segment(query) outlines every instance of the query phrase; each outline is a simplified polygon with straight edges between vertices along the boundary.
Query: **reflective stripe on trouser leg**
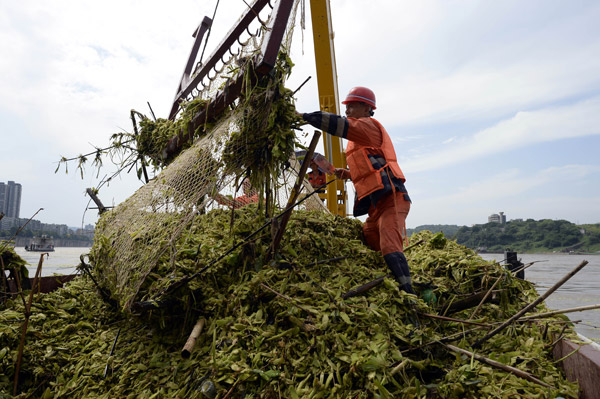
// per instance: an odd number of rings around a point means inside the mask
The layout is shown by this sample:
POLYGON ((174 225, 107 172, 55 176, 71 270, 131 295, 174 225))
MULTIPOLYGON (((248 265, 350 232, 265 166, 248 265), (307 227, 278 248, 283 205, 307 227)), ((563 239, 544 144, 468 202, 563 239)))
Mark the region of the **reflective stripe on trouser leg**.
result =
POLYGON ((409 293, 414 294, 412 287, 412 283, 408 263, 403 253, 399 252, 394 252, 389 254, 384 255, 384 258, 388 267, 400 285, 400 288, 409 293))

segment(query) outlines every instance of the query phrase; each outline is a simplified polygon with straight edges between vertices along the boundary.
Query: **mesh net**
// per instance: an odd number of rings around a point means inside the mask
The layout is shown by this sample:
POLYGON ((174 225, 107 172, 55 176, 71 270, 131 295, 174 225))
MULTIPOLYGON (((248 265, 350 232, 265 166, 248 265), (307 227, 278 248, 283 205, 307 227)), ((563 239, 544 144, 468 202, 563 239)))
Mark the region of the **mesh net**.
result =
MULTIPOLYGON (((239 100, 234 111, 224 116, 189 147, 178 156, 154 178, 117 207, 103 215, 96 228, 96 240, 90 256, 102 285, 107 288, 124 309, 130 309, 134 301, 151 297, 157 293, 145 289, 143 295, 138 295, 150 274, 156 269, 159 262, 169 262, 169 276, 158 276, 167 280, 181 275, 177 261, 182 242, 200 216, 217 208, 232 209, 257 201, 257 220, 265 220, 286 206, 292 189, 299 176, 300 163, 294 158, 293 145, 296 139, 292 130, 276 137, 287 137, 285 145, 273 141, 273 134, 265 136, 262 132, 251 130, 260 128, 247 123, 249 113, 262 113, 263 120, 269 120, 269 106, 239 100), (288 161, 274 165, 260 162, 260 154, 256 154, 257 147, 272 153, 276 144, 287 149, 284 153, 288 161), (241 160, 257 160, 257 165, 249 165, 241 160)), ((246 59, 246 55, 255 53, 260 47, 259 34, 246 41, 238 54, 237 60, 246 59)), ((299 209, 328 211, 318 196, 313 194, 299 205, 299 209)), ((202 98, 209 98, 219 81, 219 76, 197 93, 202 98)), ((314 190, 303 178, 300 198, 314 190)), ((291 40, 291 24, 283 48, 289 47, 291 40)))

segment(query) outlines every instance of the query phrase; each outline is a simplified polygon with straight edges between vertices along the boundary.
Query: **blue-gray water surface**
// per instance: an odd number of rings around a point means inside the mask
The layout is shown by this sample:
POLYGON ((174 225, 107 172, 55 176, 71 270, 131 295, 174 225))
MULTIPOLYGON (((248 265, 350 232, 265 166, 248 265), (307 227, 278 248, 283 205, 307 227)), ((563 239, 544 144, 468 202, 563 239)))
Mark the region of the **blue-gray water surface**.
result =
MULTIPOLYGON (((556 310, 600 304, 600 255, 538 254, 518 254, 518 258, 525 264, 536 262, 525 270, 525 278, 534 284, 540 296, 586 259, 589 263, 586 266, 548 297, 545 302, 550 309, 556 310)), ((573 321, 580 321, 574 326, 577 332, 596 342, 600 342, 600 309, 565 314, 573 321)), ((488 260, 504 261, 504 254, 479 254, 483 259, 488 260)))

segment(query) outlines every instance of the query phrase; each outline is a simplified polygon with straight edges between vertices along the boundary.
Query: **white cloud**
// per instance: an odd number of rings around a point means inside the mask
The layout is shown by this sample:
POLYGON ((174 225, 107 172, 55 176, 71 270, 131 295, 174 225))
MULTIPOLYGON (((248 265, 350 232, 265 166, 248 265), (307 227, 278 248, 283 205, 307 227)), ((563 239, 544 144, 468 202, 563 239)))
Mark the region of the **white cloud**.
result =
POLYGON ((600 7, 592 3, 583 3, 575 8, 535 1, 526 3, 512 1, 483 3, 471 1, 457 2, 424 1, 413 7, 397 1, 393 7, 389 2, 381 1, 362 11, 359 4, 345 11, 344 17, 365 20, 371 15, 379 23, 370 25, 368 33, 345 25, 343 34, 352 39, 337 47, 340 70, 340 84, 343 91, 356 84, 368 85, 376 91, 379 105, 378 116, 389 126, 419 125, 495 118, 524 109, 536 108, 584 92, 592 93, 600 91, 600 56, 600 43, 592 27, 600 14, 600 7))
MULTIPOLYGON (((340 94, 342 98, 351 87, 359 84, 373 87, 378 99, 377 117, 387 127, 405 160, 402 164, 416 195, 431 192, 410 180, 412 172, 438 170, 456 162, 477 159, 484 171, 487 155, 542 142, 598 134, 600 82, 600 43, 596 26, 600 7, 593 2, 570 3, 510 0, 498 2, 427 0, 422 1, 374 0, 369 3, 341 0, 331 3, 340 94), (412 126, 429 134, 409 133, 412 126), (409 132, 400 136, 392 133, 398 128, 409 132), (472 133, 481 125, 489 127, 472 133)), ((2 144, 2 170, 11 170, 11 179, 28 180, 27 195, 32 208, 38 199, 54 203, 46 209, 67 209, 53 220, 57 222, 80 207, 83 189, 98 183, 89 176, 74 183, 74 177, 52 175, 59 155, 72 156, 92 150, 91 144, 106 146, 110 133, 130 129, 129 110, 134 108, 148 115, 148 100, 159 118, 167 113, 192 43, 191 33, 205 15, 211 15, 216 1, 183 0, 176 4, 154 1, 109 0, 102 2, 67 0, 51 1, 27 0, 0 3, 0 118, 7 123, 0 127, 3 143, 14 140, 28 143, 25 150, 2 144), (54 187, 35 192, 35 186, 54 187)), ((296 30, 292 58, 297 65, 288 86, 295 88, 310 74, 314 78, 297 94, 299 111, 313 111, 319 106, 310 18, 307 14, 307 32, 296 30)), ((220 4, 205 57, 214 49, 247 5, 229 1, 220 4)), ((452 213, 470 215, 478 209, 487 216, 491 199, 473 184, 458 192, 481 200, 481 204, 471 200, 469 208, 453 203, 452 213)), ((512 189, 525 195, 527 186, 538 187, 525 170, 510 170, 486 180, 499 183, 504 179, 513 180, 512 189)), ((125 179, 104 192, 106 202, 122 200, 138 186, 125 179)), ((413 215, 426 214, 430 219, 444 208, 444 203, 426 200, 415 205, 413 215)), ((542 172, 533 174, 536 179, 547 180, 542 172)), ((577 176, 579 168, 568 171, 577 176)))
POLYGON ((426 154, 405 161, 403 165, 406 169, 415 172, 436 169, 448 165, 486 157, 488 155, 543 142, 564 139, 600 134, 600 96, 592 99, 574 104, 558 107, 551 107, 534 111, 520 112, 511 118, 500 122, 471 136, 463 137, 459 140, 454 140, 440 148, 426 154))
POLYGON ((485 223, 489 214, 504 210, 510 218, 561 218, 572 221, 578 220, 592 222, 600 221, 596 212, 595 220, 590 221, 590 209, 598 209, 599 202, 595 190, 591 189, 589 195, 585 196, 571 194, 571 188, 581 182, 587 182, 591 177, 600 175, 600 165, 565 165, 530 172, 513 168, 480 180, 461 185, 461 183, 444 185, 445 195, 439 195, 439 191, 422 189, 413 193, 416 199, 409 216, 409 225, 413 227, 424 224, 470 224, 485 223))

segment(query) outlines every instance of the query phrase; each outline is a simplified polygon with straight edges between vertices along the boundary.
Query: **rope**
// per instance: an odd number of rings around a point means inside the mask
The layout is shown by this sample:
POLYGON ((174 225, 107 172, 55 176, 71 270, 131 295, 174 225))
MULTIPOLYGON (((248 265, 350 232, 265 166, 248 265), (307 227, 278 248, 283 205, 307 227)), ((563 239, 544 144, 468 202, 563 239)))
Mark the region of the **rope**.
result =
POLYGON ((216 14, 219 4, 220 0, 217 0, 215 8, 213 13, 211 25, 210 25, 207 33, 206 38, 202 51, 199 61, 199 64, 202 65, 202 61, 205 50, 209 39, 213 24, 214 24, 216 14))

